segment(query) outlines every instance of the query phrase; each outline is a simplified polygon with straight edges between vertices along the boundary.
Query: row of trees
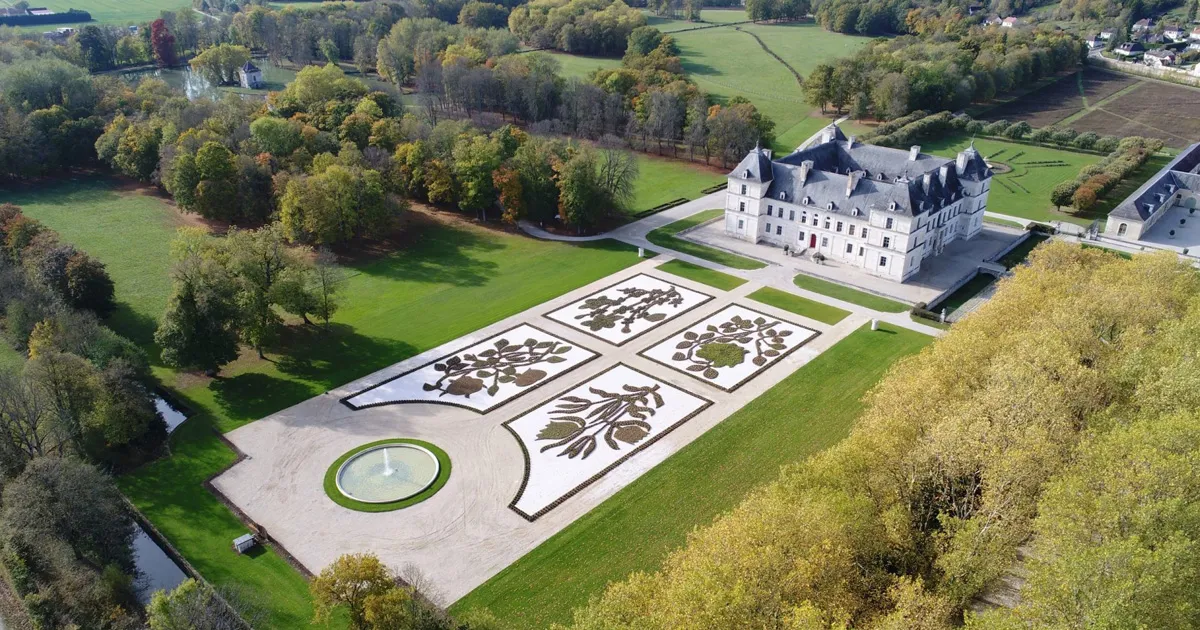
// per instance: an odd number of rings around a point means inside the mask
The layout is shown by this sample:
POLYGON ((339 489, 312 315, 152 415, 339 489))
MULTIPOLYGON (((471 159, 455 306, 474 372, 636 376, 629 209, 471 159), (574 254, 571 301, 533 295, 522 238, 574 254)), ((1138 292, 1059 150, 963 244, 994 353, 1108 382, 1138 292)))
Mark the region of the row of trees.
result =
POLYGON ((964 38, 950 41, 905 37, 874 41, 854 55, 831 64, 820 64, 806 77, 804 84, 805 98, 814 106, 849 112, 856 117, 872 116, 884 120, 900 117, 915 110, 959 110, 972 102, 986 101, 1079 64, 1087 48, 1077 37, 1063 32, 973 28, 964 38))
POLYGON ((535 0, 514 9, 509 17, 508 25, 513 34, 528 45, 539 48, 551 48, 567 52, 581 54, 615 56, 624 52, 629 35, 634 29, 646 25, 645 15, 620 0, 535 0))
POLYGON ((1077 212, 1085 212, 1092 209, 1098 201, 1111 191, 1122 181, 1131 176, 1154 154, 1162 149, 1163 141, 1156 139, 1132 136, 1121 139, 1113 150, 1100 162, 1083 167, 1075 179, 1059 183, 1051 190, 1050 201, 1057 207, 1070 206, 1077 212))
POLYGON ((868 397, 866 409, 847 439, 823 453, 784 470, 779 480, 753 493, 741 505, 690 535, 686 546, 670 555, 660 571, 630 575, 575 614, 574 628, 832 627, 948 629, 962 623, 965 604, 1016 563, 1018 547, 1033 538, 1028 580, 1017 607, 966 616, 967 628, 1069 627, 1084 621, 1099 627, 1191 627, 1200 623, 1200 591, 1194 590, 1200 525, 1194 505, 1200 486, 1193 460, 1200 454, 1200 400, 1192 358, 1200 348, 1200 276, 1173 254, 1143 255, 1127 261, 1102 251, 1056 242, 1039 247, 991 301, 919 355, 899 362, 868 397))

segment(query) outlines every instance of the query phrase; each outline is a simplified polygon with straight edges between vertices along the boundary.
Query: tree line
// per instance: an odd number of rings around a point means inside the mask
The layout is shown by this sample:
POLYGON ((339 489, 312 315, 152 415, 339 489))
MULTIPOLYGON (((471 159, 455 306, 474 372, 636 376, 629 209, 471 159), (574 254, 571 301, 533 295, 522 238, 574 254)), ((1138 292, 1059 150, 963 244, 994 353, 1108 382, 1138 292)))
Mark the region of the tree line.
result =
POLYGON ((166 426, 151 397, 155 383, 144 355, 136 345, 102 325, 101 318, 114 310, 113 284, 102 264, 61 241, 54 232, 8 203, 0 206, 0 309, 4 341, 29 359, 20 366, 0 370, 0 561, 36 628, 80 627, 118 629, 140 627, 131 546, 135 526, 121 496, 103 471, 126 471, 160 454, 166 440, 166 426))
POLYGON ((847 111, 856 118, 871 116, 883 120, 898 118, 916 110, 939 111, 956 111, 973 102, 987 101, 1064 70, 1078 66, 1086 53, 1086 47, 1078 37, 1061 31, 1037 30, 985 29, 974 27, 961 38, 921 38, 909 36, 873 41, 854 55, 830 64, 819 64, 804 80, 805 97, 812 106, 847 111))
POLYGON ((1098 627, 1192 627, 1200 623, 1200 592, 1193 588, 1200 565, 1200 515, 1194 508, 1200 489, 1200 403, 1193 361, 1200 333, 1200 276, 1172 253, 1136 256, 1131 260, 1060 241, 1038 247, 989 302, 920 354, 897 363, 867 397, 865 410, 847 439, 819 455, 785 468, 778 480, 752 493, 741 505, 697 531, 655 571, 635 573, 576 611, 572 628, 853 627, 875 629, 998 629, 1075 626, 1082 620, 1098 627), (1016 607, 963 614, 970 600, 1015 566, 1022 545, 1029 545, 1026 582, 1016 607))

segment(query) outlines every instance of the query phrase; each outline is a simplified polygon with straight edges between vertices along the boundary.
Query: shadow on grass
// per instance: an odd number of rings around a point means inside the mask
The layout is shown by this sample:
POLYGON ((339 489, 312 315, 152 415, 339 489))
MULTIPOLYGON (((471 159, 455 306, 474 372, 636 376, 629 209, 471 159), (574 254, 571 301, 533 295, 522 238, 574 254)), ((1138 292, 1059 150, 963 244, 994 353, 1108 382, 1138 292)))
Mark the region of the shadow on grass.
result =
POLYGON ((405 249, 381 258, 354 265, 349 268, 367 275, 399 280, 449 284, 456 286, 481 286, 496 275, 499 265, 495 262, 480 260, 472 256, 473 252, 495 251, 504 248, 503 244, 488 237, 487 233, 480 230, 469 230, 443 225, 432 225, 423 229, 422 233, 405 249))
POLYGON ((290 330, 286 349, 274 360, 278 370, 289 376, 321 384, 327 389, 338 386, 364 375, 418 354, 418 349, 407 342, 369 337, 357 333, 347 324, 332 323, 328 329, 313 327, 294 328, 290 330))

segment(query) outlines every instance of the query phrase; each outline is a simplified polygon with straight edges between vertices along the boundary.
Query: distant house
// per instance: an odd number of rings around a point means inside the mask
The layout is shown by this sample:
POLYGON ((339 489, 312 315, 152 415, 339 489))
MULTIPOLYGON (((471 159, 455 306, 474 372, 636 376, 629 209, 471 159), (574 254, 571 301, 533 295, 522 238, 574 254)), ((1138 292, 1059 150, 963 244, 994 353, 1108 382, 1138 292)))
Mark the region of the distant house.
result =
POLYGON ((1163 49, 1158 49, 1145 52, 1144 59, 1146 65, 1153 67, 1167 67, 1174 66, 1177 60, 1175 53, 1171 51, 1163 49))
POLYGON ((984 10, 985 6, 977 2, 973 2, 967 6, 968 11, 968 15, 972 16, 979 12, 984 10))
POLYGON ((984 26, 1001 26, 1003 23, 1003 19, 998 16, 991 16, 983 21, 984 26))
POLYGON ((1105 41, 1110 40, 1116 33, 1115 29, 1108 28, 1110 29, 1105 29, 1100 32, 1099 38, 1105 41))
POLYGON ((249 60, 238 70, 239 82, 242 88, 257 89, 262 87, 263 83, 263 75, 262 70, 255 65, 249 60))
POLYGON ((1189 37, 1190 40, 1200 41, 1200 27, 1196 27, 1190 32, 1189 37))
POLYGON ((1089 47, 1094 49, 1103 47, 1104 43, 1103 39, 1099 35, 1095 35, 1091 39, 1085 40, 1089 47))
POLYGON ((42 16, 53 15, 55 11, 43 7, 41 8, 32 8, 28 9, 28 14, 35 16, 42 16))
POLYGON ((1149 31, 1144 31, 1139 33, 1135 34, 1134 38, 1139 41, 1145 44, 1163 44, 1168 42, 1164 35, 1149 31))
POLYGON ((137 25, 130 25, 128 28, 130 33, 136 35, 139 31, 139 26, 137 25))
POLYGON ((1019 19, 1013 16, 1010 16, 1003 19, 1000 25, 1003 28, 1013 28, 1019 24, 1019 19))
POLYGON ((1141 32, 1150 30, 1153 26, 1153 21, 1148 18, 1144 18, 1135 22, 1132 28, 1132 32, 1141 32))
POLYGON ((1187 33, 1181 26, 1168 26, 1163 30, 1163 35, 1167 38, 1173 41, 1180 41, 1187 38, 1187 33))
POLYGON ((1143 45, 1138 42, 1127 42, 1120 45, 1113 50, 1113 54, 1126 60, 1134 60, 1142 58, 1146 51, 1143 45))

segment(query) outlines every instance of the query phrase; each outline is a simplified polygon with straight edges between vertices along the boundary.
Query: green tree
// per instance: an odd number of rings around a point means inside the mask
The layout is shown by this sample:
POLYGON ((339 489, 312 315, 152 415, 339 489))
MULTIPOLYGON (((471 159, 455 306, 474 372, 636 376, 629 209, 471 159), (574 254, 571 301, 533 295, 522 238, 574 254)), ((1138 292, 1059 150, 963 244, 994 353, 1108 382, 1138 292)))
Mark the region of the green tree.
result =
POLYGON ((237 198, 238 172, 234 154, 221 143, 214 141, 207 141, 197 151, 195 160, 196 170, 199 181, 195 189, 195 198, 194 205, 197 213, 206 218, 231 219, 237 217, 239 206, 237 198))
POLYGON ((206 49, 190 61, 191 68, 210 82, 216 85, 235 85, 239 83, 238 71, 245 64, 250 61, 251 56, 248 48, 232 44, 222 43, 206 49))
POLYGON ((291 179, 280 202, 280 221, 290 240, 323 245, 337 244, 357 236, 377 236, 388 227, 402 208, 385 194, 381 176, 377 171, 356 169, 333 164, 319 174, 291 179))
POLYGON ((278 284, 290 275, 298 273, 303 264, 300 259, 286 244, 283 229, 278 222, 256 230, 233 230, 227 235, 223 245, 226 251, 226 265, 236 284, 236 302, 240 311, 240 331, 243 341, 255 349, 260 358, 264 358, 264 345, 274 339, 282 322, 275 308, 278 300, 278 284))
POLYGON ((1074 181, 1064 181, 1056 185, 1052 190, 1050 194, 1050 200, 1056 209, 1066 206, 1070 206, 1075 192, 1078 187, 1074 181))
POLYGON ((161 348, 164 362, 176 368, 199 370, 214 376, 222 365, 236 359, 238 352, 238 309, 235 299, 235 288, 224 267, 219 250, 202 230, 182 229, 172 244, 173 270, 173 290, 166 310, 155 333, 155 341, 161 348))
POLYGON ((481 219, 486 220, 487 209, 495 205, 497 194, 492 174, 499 168, 502 161, 501 147, 497 141, 484 135, 461 136, 453 147, 453 174, 459 186, 458 205, 464 211, 479 213, 481 219))

